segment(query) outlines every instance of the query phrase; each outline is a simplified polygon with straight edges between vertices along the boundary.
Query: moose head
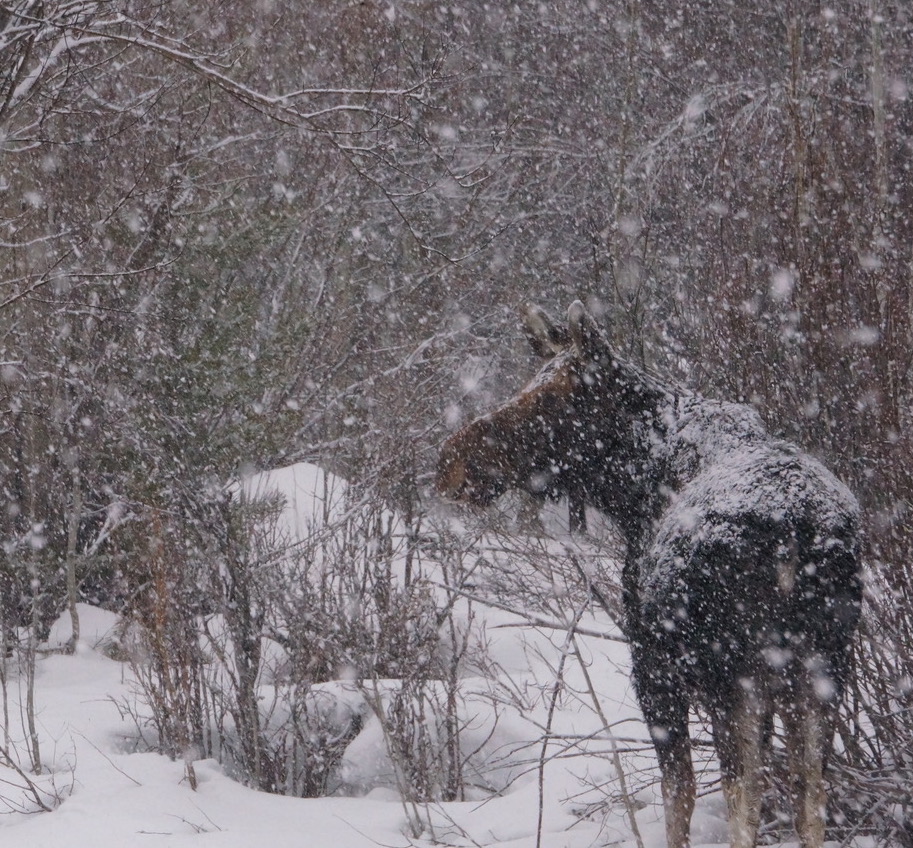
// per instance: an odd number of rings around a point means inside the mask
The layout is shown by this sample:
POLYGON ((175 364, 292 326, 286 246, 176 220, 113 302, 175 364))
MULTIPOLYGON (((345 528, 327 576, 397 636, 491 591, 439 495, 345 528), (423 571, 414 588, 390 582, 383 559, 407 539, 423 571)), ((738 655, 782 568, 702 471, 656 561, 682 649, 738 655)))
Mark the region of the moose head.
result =
POLYGON ((652 381, 617 355, 581 302, 576 300, 569 308, 566 327, 557 326, 541 308, 526 305, 521 313, 533 353, 548 360, 537 375, 513 398, 494 411, 465 426, 442 445, 436 487, 446 497, 486 506, 510 488, 518 488, 540 497, 570 496, 571 502, 589 501, 614 517, 625 530, 640 527, 643 518, 622 492, 639 487, 644 458, 637 442, 644 426, 651 426, 649 411, 662 391, 652 381))

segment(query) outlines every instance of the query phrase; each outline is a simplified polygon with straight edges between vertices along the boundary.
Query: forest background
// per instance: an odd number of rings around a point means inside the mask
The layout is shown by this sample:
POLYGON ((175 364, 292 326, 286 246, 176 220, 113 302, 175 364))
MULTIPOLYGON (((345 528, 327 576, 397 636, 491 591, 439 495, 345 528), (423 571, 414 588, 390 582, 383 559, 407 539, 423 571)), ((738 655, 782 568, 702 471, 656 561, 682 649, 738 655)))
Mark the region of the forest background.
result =
MULTIPOLYGON (((18 626, 40 629, 76 599, 136 611, 148 628, 163 627, 162 608, 203 592, 215 607, 237 609, 239 518, 224 487, 245 473, 307 460, 344 477, 364 501, 393 507, 419 540, 437 447, 446 434, 520 385, 535 368, 516 325, 517 306, 531 300, 559 312, 578 296, 601 318, 617 348, 632 360, 708 395, 755 404, 771 428, 822 458, 861 498, 867 531, 868 601, 849 716, 866 712, 867 743, 847 744, 848 767, 878 793, 909 784, 913 655, 910 507, 913 500, 913 301, 913 7, 883 0, 727 2, 723 0, 519 3, 378 2, 17 0, 0 4, 0 591, 5 641, 18 626)), ((235 623, 239 644, 264 625, 252 603, 247 620, 235 623)), ((254 732, 247 744, 250 769, 270 784, 254 732)), ((242 696, 256 667, 235 676, 242 696)))

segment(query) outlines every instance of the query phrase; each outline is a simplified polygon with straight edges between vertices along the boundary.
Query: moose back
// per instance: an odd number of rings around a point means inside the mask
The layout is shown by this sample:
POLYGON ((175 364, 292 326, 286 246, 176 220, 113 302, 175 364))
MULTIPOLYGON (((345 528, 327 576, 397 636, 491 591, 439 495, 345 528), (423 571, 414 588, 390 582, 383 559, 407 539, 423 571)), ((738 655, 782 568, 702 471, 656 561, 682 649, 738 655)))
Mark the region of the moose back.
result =
POLYGON ((765 738, 774 713, 781 718, 787 751, 796 828, 802 848, 819 848, 824 840, 826 803, 823 772, 860 606, 858 506, 851 492, 815 459, 769 435, 752 407, 715 401, 668 386, 617 356, 579 300, 569 308, 567 326, 555 325, 540 308, 526 307, 524 317, 533 350, 549 359, 535 379, 513 399, 454 434, 442 446, 437 481, 441 494, 485 505, 513 486, 543 497, 567 496, 579 525, 585 504, 610 515, 626 539, 627 551, 622 577, 626 637, 630 641, 635 689, 659 759, 669 847, 687 846, 695 793, 688 727, 689 707, 700 707, 710 719, 728 809, 732 846, 755 846, 763 787, 765 738))

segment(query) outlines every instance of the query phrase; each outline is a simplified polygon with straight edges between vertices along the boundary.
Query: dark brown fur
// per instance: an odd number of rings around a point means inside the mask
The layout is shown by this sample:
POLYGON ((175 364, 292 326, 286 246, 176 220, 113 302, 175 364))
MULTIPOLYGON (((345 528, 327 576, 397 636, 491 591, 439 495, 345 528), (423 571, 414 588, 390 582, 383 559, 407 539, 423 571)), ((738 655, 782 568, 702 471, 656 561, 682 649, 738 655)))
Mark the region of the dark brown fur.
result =
POLYGON ((502 407, 463 428, 443 444, 437 483, 443 495, 487 505, 509 488, 522 488, 540 497, 568 495, 579 525, 585 503, 613 517, 628 543, 623 579, 626 633, 631 644, 633 679, 661 766, 668 843, 673 848, 686 846, 695 790, 687 722, 689 706, 702 706, 711 719, 729 812, 733 846, 748 848, 756 843, 762 785, 762 736, 774 712, 782 717, 788 750, 797 830, 803 848, 820 848, 824 838, 823 768, 833 713, 845 679, 848 649, 860 608, 858 508, 851 494, 815 460, 768 435, 751 407, 715 402, 665 385, 617 357, 579 302, 570 308, 568 328, 556 327, 539 309, 529 308, 524 317, 535 352, 553 357, 529 386, 502 407))

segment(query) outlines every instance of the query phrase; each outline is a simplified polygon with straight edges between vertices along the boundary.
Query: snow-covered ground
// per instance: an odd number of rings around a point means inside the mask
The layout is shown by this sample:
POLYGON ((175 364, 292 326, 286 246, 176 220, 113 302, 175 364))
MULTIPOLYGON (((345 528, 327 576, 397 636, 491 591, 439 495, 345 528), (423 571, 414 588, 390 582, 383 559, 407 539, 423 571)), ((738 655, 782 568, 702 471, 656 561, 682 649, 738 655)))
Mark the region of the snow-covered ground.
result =
MULTIPOLYGON (((643 848, 664 846, 662 818, 652 754, 637 742, 646 738, 627 675, 627 650, 621 642, 589 636, 576 638, 577 654, 566 653, 560 696, 550 722, 552 734, 564 738, 549 744, 540 778, 541 733, 547 722, 567 631, 535 626, 519 614, 476 606, 475 626, 484 630, 494 678, 467 677, 461 687, 468 748, 483 744, 490 760, 510 769, 512 780, 497 796, 418 807, 404 805, 393 789, 379 780, 363 796, 300 799, 257 792, 233 780, 212 760, 196 762, 197 789, 186 782, 184 764, 153 753, 137 752, 137 725, 124 706, 137 703, 129 665, 110 658, 103 649, 118 621, 113 614, 87 606, 80 607, 81 638, 75 655, 47 652, 38 660, 35 693, 37 727, 45 773, 31 777, 52 810, 43 813, 22 789, 23 777, 0 767, 0 842, 4 848, 166 846, 361 848, 439 843, 503 848, 541 844, 545 848, 586 848, 597 845, 637 846, 620 796, 619 765, 623 769, 643 848), (491 690, 501 683, 516 694, 511 704, 504 697, 493 721, 491 690), (413 836, 415 818, 425 823, 421 837, 413 836)), ((297 522, 321 509, 330 489, 320 475, 301 467, 254 481, 256 489, 281 488, 297 522)), ((345 767, 368 783, 381 772, 385 755, 382 731, 368 720, 346 755, 345 767)), ((726 826, 718 793, 700 799, 693 823, 694 845, 707 846, 726 842, 726 826)), ((25 682, 11 673, 7 693, 14 751, 26 751, 20 725, 25 682)), ((588 611, 580 624, 593 632, 612 632, 608 617, 588 611)), ((47 648, 64 644, 70 633, 66 615, 53 629, 47 648)))

